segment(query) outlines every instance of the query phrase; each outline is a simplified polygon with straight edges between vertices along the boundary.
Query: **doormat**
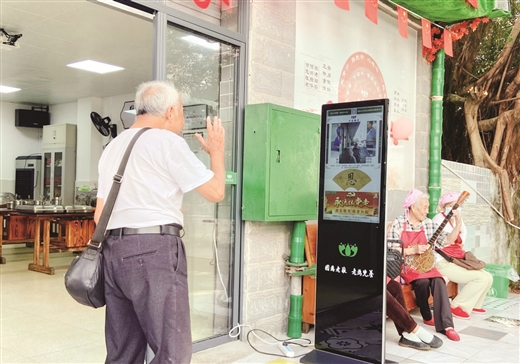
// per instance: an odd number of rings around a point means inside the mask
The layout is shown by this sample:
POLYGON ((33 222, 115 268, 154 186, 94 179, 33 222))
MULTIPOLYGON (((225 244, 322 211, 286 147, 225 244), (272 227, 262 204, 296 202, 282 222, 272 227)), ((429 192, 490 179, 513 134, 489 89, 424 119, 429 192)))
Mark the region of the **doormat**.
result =
POLYGON ((509 318, 497 316, 492 316, 488 318, 485 319, 488 321, 494 322, 501 323, 507 326, 513 327, 520 326, 520 320, 516 319, 509 318))

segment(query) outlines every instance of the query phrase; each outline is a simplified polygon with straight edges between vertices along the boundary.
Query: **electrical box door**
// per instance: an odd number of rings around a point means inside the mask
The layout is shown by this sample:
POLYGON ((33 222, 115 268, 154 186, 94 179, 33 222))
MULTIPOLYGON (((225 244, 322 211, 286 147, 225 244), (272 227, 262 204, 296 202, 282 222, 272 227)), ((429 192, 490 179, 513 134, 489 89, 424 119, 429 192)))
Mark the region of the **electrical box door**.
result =
POLYGON ((246 105, 244 136, 243 201, 242 216, 243 220, 268 221, 300 221, 317 219, 320 134, 320 116, 318 115, 272 104, 246 105))

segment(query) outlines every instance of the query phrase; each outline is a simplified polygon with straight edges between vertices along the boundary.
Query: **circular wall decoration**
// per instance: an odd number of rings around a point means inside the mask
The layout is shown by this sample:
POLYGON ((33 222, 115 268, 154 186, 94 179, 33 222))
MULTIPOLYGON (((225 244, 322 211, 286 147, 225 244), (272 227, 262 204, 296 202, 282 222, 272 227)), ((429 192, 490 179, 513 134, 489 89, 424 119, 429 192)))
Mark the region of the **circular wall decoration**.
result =
POLYGON ((362 52, 356 52, 350 56, 345 63, 340 76, 338 91, 338 102, 355 101, 378 99, 386 98, 387 96, 385 83, 380 70, 375 60, 366 53, 362 52))

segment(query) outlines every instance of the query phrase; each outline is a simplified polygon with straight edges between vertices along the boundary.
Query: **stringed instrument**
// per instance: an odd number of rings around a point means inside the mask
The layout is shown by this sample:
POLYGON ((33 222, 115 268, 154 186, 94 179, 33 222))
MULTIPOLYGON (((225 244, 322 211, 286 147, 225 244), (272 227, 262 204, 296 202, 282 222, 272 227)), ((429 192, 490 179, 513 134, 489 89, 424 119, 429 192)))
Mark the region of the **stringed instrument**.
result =
POLYGON ((466 191, 463 191, 449 213, 445 217, 443 221, 439 226, 427 244, 428 246, 427 250, 421 254, 415 254, 407 256, 406 259, 405 264, 420 273, 425 273, 433 269, 435 262, 434 252, 433 248, 436 244, 436 241, 451 217, 453 216, 453 212, 469 197, 470 193, 466 191))

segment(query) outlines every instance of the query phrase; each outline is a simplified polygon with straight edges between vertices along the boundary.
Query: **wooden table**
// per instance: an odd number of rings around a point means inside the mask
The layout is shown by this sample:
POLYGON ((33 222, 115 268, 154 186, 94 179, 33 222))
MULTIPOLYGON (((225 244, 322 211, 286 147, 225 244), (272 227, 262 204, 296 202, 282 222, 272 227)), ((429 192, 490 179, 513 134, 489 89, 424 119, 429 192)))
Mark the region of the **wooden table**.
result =
POLYGON ((33 230, 34 230, 28 218, 19 214, 16 210, 5 208, 0 208, 0 264, 6 264, 6 260, 2 253, 2 246, 5 244, 32 243, 34 239, 33 230), (8 231, 4 231, 4 221, 7 222, 6 227, 8 231))
POLYGON ((95 229, 95 224, 93 220, 94 212, 82 213, 19 213, 26 216, 34 221, 34 239, 33 262, 29 264, 27 269, 52 275, 54 274, 54 268, 49 266, 50 253, 56 252, 79 251, 84 250, 95 229), (51 241, 51 223, 55 223, 59 230, 58 238, 51 241), (64 227, 65 233, 61 232, 64 227))

